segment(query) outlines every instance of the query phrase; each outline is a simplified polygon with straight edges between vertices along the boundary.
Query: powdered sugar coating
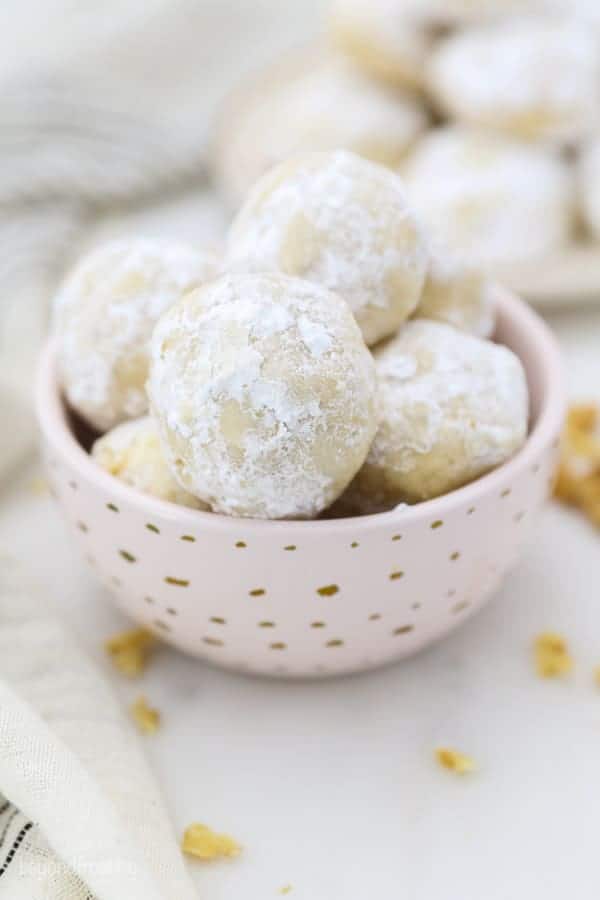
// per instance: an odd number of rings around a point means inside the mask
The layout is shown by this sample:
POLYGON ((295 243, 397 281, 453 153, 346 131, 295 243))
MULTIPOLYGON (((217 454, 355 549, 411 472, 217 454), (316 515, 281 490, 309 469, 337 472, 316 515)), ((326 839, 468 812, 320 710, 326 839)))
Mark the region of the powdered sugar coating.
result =
POLYGON ((486 265, 516 262, 547 254, 567 242, 573 229, 574 197, 572 176, 567 164, 552 152, 495 135, 457 126, 437 129, 420 141, 402 171, 413 206, 441 243, 475 264, 486 265))
POLYGON ((542 19, 520 19, 499 25, 469 29, 446 38, 434 52, 428 65, 428 86, 435 99, 447 113, 466 123, 503 130, 518 138, 559 143, 576 141, 589 132, 597 121, 600 104, 600 55, 597 35, 575 20, 549 17, 542 19))
POLYGON ((330 16, 330 28, 334 42, 351 59, 367 72, 394 84, 412 87, 421 86, 425 61, 430 48, 431 39, 421 22, 407 14, 399 0, 333 0, 330 16))
POLYGON ((430 246, 430 263, 421 299, 413 318, 439 321, 482 338, 489 338, 494 331, 495 319, 492 298, 492 290, 490 282, 480 267, 475 266, 439 247, 430 246))
POLYGON ((169 502, 193 508, 208 510, 208 506, 182 489, 172 476, 168 468, 160 442, 156 424, 149 415, 117 426, 96 441, 92 448, 92 456, 100 467, 126 484, 144 493, 169 502))
POLYGON ((219 181, 231 203, 237 207, 243 200, 254 182, 274 165, 300 153, 346 149, 384 165, 395 166, 427 123, 427 116, 421 103, 411 95, 377 84, 339 56, 324 56, 311 53, 300 68, 287 76, 276 67, 270 80, 266 79, 262 87, 247 96, 240 95, 239 101, 223 119, 217 143, 214 164, 219 181))
POLYGON ((577 179, 578 195, 582 217, 591 235, 596 239, 600 239, 600 136, 596 136, 590 140, 583 149, 578 164, 577 179))
POLYGON ((160 315, 187 291, 214 277, 219 266, 213 252, 199 250, 171 240, 138 238, 114 241, 95 249, 79 263, 63 285, 55 300, 54 318, 58 347, 58 359, 61 382, 70 405, 90 424, 102 432, 122 421, 143 415, 148 407, 145 385, 148 372, 148 347, 152 330, 160 315))
POLYGON ((438 496, 464 485, 508 460, 525 442, 528 419, 528 391, 523 367, 517 357, 506 348, 458 331, 444 324, 422 320, 407 323, 398 335, 375 353, 382 421, 364 465, 345 496, 345 503, 363 510, 365 498, 370 504, 393 505, 399 502, 417 502, 438 496))
POLYGON ((221 513, 260 518, 309 518, 319 513, 339 495, 363 463, 376 429, 374 364, 345 301, 322 287, 278 274, 228 275, 186 296, 160 319, 153 336, 149 395, 172 471, 182 486, 221 513))
POLYGON ((315 153, 293 159, 276 167, 257 183, 231 227, 226 254, 226 264, 233 271, 277 271, 307 279, 335 291, 348 303, 369 345, 394 332, 416 308, 422 289, 427 261, 425 241, 407 200, 405 189, 399 177, 390 171, 347 152, 339 151, 331 153, 315 153))

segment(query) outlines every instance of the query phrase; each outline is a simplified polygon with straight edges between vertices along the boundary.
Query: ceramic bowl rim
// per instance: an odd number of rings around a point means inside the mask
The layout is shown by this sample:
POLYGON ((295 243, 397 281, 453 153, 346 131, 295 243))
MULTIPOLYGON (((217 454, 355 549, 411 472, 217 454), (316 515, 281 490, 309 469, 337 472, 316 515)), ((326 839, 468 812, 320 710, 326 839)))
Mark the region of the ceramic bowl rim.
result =
POLYGON ((296 534, 300 531, 312 531, 324 534, 412 524, 427 519, 435 520, 447 518, 454 510, 466 506, 476 506, 482 498, 501 490, 527 466, 534 465, 540 455, 559 433, 564 419, 566 404, 561 353, 554 335, 540 317, 524 302, 502 287, 494 285, 494 299, 499 316, 514 323, 527 337, 529 346, 535 349, 535 364, 540 366, 542 378, 542 396, 536 421, 523 446, 511 459, 496 469, 465 486, 437 498, 414 505, 371 515, 325 520, 269 520, 233 517, 183 507, 144 494, 118 480, 97 466, 72 433, 57 378, 56 365, 56 341, 50 336, 41 354, 35 385, 35 401, 38 424, 45 439, 57 456, 65 460, 84 482, 89 482, 117 503, 127 503, 150 521, 154 517, 179 523, 189 529, 194 526, 205 529, 238 533, 242 521, 245 533, 296 534))

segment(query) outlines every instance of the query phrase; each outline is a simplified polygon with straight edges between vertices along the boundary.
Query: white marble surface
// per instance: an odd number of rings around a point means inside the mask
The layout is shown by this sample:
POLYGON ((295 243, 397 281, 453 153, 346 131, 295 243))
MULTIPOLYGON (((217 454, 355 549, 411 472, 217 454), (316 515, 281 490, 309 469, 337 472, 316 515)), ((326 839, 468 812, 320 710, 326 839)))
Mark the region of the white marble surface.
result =
MULTIPOLYGON (((597 836, 600 831, 600 690, 593 685, 592 668, 600 662, 600 613, 597 575, 600 556, 600 536, 575 515, 549 506, 527 555, 490 606, 443 643, 409 661, 375 673, 321 683, 284 683, 240 677, 215 670, 164 649, 140 684, 125 682, 112 675, 100 649, 102 640, 125 623, 78 557, 51 499, 32 491, 35 463, 0 498, 0 544, 25 561, 126 701, 143 691, 164 713, 164 729, 145 743, 179 831, 192 820, 203 821, 234 834, 246 848, 237 861, 193 866, 200 896, 210 900, 266 900, 290 882, 297 900, 364 900, 365 896, 419 900, 553 900, 597 898, 599 872, 597 836), (576 659, 576 673, 565 682, 542 682, 534 676, 530 655, 531 638, 550 627, 566 634, 576 659), (438 768, 431 755, 441 742, 465 750, 477 760, 478 773, 462 780, 438 768)), ((598 312, 555 314, 551 320, 564 346, 571 396, 599 400, 600 307, 598 312)), ((192 197, 186 202, 171 203, 143 218, 144 230, 201 239, 219 235, 224 223, 218 208, 192 197)), ((132 213, 116 230, 139 229, 141 219, 132 213)), ((116 231, 113 223, 100 234, 116 231)))

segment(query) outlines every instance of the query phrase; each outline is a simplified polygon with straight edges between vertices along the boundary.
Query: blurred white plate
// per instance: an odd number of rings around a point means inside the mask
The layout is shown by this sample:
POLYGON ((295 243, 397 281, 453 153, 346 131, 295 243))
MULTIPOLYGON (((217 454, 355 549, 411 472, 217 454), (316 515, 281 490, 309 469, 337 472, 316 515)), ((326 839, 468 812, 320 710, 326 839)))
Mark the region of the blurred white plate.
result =
POLYGON ((526 263, 500 269, 496 274, 501 281, 541 310, 580 306, 600 305, 600 244, 575 243, 549 258, 536 259, 526 263))

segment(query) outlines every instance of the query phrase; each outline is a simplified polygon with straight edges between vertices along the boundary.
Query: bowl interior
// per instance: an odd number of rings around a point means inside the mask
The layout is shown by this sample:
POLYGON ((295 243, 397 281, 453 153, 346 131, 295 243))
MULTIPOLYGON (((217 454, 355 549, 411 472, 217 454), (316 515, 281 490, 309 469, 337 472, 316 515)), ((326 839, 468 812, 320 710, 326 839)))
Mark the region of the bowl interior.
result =
MULTIPOLYGON (((480 492, 493 487, 493 479, 500 472, 517 465, 526 457, 535 457, 540 448, 554 440, 562 422, 565 403, 560 353, 553 335, 543 321, 523 302, 502 287, 494 286, 494 297, 497 313, 496 341, 509 347, 520 358, 526 373, 530 398, 530 431, 525 445, 514 458, 497 469, 466 486, 441 497, 418 504, 404 511, 404 515, 431 515, 439 507, 464 500, 468 492, 480 492)), ((205 525, 228 527, 232 521, 229 517, 176 506, 141 494, 99 469, 89 456, 89 448, 97 435, 69 412, 62 398, 56 371, 56 356, 53 342, 49 341, 40 364, 37 383, 37 411, 42 433, 58 454, 67 456, 70 464, 80 470, 82 477, 102 483, 105 489, 126 496, 128 500, 155 512, 189 521, 203 519, 205 525)), ((245 519, 249 528, 263 529, 276 527, 282 529, 289 525, 314 528, 340 525, 353 519, 322 520, 303 522, 275 522, 245 519)), ((362 522, 376 520, 393 515, 393 511, 360 517, 362 522)))

